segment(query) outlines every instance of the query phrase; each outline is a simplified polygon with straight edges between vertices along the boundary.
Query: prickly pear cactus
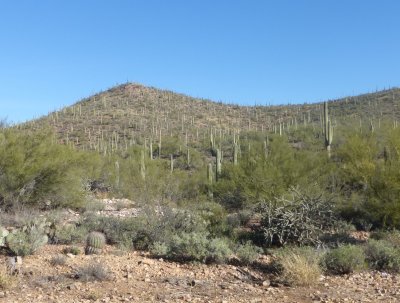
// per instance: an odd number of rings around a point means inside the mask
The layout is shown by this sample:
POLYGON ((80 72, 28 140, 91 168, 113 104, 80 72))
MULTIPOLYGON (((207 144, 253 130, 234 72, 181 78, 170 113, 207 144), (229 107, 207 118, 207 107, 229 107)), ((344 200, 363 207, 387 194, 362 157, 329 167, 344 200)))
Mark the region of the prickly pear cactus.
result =
POLYGON ((105 244, 106 240, 105 236, 103 233, 97 232, 92 232, 88 234, 86 241, 85 253, 86 255, 95 254, 100 254, 105 244))

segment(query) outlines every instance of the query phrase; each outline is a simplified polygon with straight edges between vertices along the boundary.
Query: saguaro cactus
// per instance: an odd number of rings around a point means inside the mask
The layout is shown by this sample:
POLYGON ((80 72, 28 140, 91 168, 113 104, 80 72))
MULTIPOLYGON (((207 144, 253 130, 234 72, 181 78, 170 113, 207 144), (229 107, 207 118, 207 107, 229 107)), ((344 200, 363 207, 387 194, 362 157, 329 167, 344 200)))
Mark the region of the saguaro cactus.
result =
POLYGON ((237 143, 234 143, 233 150, 233 164, 236 165, 238 164, 238 148, 237 143))
POLYGON ((145 178, 146 173, 145 170, 145 159, 144 150, 142 150, 141 153, 140 171, 142 179, 144 180, 145 178))
POLYGON ((153 151, 152 138, 150 139, 149 148, 149 155, 151 161, 153 158, 153 151))
POLYGON ((218 182, 218 179, 222 171, 222 166, 221 155, 221 151, 222 150, 218 149, 216 151, 216 179, 218 182))
POLYGON ((207 167, 207 179, 210 186, 213 182, 213 174, 212 165, 210 162, 207 167))
POLYGON ((325 141, 325 146, 327 150, 329 158, 331 155, 331 147, 333 135, 333 128, 331 122, 329 118, 328 107, 328 103, 326 102, 324 102, 324 115, 323 122, 324 122, 323 126, 324 128, 323 129, 325 141))
POLYGON ((191 149, 187 148, 186 158, 187 164, 188 169, 190 166, 190 150, 191 149))

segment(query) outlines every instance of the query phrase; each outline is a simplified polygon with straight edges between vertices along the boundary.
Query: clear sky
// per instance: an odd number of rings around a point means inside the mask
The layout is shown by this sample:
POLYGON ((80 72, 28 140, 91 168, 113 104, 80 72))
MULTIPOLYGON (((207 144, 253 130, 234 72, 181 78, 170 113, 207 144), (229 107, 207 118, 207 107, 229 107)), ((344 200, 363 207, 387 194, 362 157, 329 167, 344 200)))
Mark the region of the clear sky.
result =
POLYGON ((0 118, 7 118, 8 122, 18 122, 45 114, 64 105, 70 105, 84 97, 127 81, 138 82, 147 85, 220 101, 244 104, 279 104, 311 102, 372 91, 400 85, 400 0, 376 0, 193 0, 39 0, 0 0, 0 118))

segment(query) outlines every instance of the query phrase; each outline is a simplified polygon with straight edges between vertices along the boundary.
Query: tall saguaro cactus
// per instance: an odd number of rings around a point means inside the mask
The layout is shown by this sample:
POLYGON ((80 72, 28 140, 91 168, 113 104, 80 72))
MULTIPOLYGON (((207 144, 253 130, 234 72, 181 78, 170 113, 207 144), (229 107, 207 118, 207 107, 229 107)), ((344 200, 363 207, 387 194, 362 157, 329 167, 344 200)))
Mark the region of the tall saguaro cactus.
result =
POLYGON ((331 122, 329 118, 328 107, 328 103, 326 102, 324 102, 324 108, 323 125, 323 129, 325 142, 325 146, 327 150, 328 154, 328 157, 332 156, 331 155, 331 147, 333 135, 333 128, 331 122))
POLYGON ((146 175, 145 166, 145 157, 144 150, 142 150, 141 153, 140 170, 141 176, 144 181, 146 175))
POLYGON ((170 172, 172 173, 174 170, 174 161, 173 156, 174 155, 170 154, 170 172))
POLYGON ((220 174, 221 176, 222 168, 221 151, 220 149, 219 149, 217 149, 216 152, 216 180, 218 181, 220 174))
POLYGON ((213 172, 212 165, 210 162, 207 167, 207 171, 208 189, 208 194, 209 198, 213 199, 212 183, 213 185, 213 172))
POLYGON ((237 143, 234 143, 233 148, 233 164, 236 165, 238 164, 238 147, 237 143))

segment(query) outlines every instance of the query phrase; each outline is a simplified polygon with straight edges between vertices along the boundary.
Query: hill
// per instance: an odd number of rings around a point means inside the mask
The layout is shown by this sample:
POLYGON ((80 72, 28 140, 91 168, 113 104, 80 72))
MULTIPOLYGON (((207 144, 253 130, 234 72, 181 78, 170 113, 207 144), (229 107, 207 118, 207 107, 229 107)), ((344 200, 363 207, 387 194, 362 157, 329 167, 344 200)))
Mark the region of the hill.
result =
MULTIPOLYGON (((176 137, 187 145, 194 146, 201 141, 208 140, 212 132, 214 136, 222 136, 248 132, 278 133, 298 128, 299 125, 319 125, 321 120, 321 103, 296 105, 266 106, 242 106, 189 97, 185 95, 131 83, 120 85, 82 100, 71 106, 63 108, 39 119, 28 122, 19 127, 40 129, 50 125, 56 130, 59 142, 73 145, 86 150, 97 150, 103 153, 126 149, 131 145, 142 144, 146 141, 158 142, 164 137, 176 137)), ((400 89, 395 88, 368 94, 334 100, 330 100, 330 112, 335 124, 361 119, 365 125, 379 124, 381 119, 389 118, 395 121, 400 117, 400 89)))

